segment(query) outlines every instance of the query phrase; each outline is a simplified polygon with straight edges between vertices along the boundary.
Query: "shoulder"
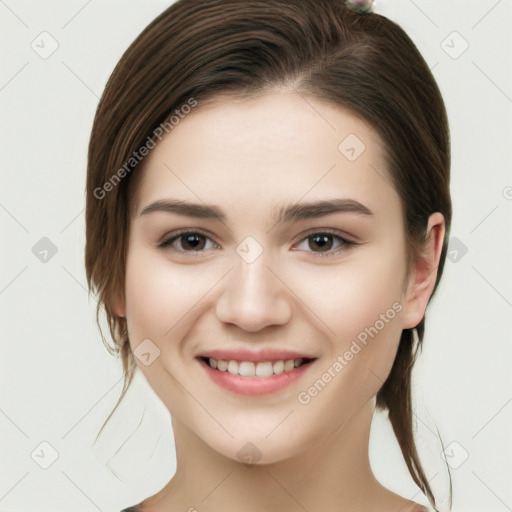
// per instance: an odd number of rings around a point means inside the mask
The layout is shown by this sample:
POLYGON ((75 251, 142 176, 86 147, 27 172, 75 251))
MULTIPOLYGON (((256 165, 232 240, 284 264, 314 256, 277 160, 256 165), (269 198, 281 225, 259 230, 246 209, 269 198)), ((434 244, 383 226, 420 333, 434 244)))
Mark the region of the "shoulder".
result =
POLYGON ((141 501, 135 505, 125 508, 119 512, 150 512, 155 509, 151 506, 151 498, 148 498, 148 499, 141 501))

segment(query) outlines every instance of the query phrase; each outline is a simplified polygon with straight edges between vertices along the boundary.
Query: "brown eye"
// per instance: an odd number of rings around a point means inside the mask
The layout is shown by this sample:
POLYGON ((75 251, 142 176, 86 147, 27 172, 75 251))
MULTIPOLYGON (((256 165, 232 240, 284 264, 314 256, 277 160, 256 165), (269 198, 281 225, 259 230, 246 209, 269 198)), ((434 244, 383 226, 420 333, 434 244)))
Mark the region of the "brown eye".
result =
POLYGON ((201 235, 188 233, 179 236, 178 239, 181 239, 181 244, 182 248, 186 249, 197 250, 202 250, 205 244, 204 239, 206 238, 201 235))
POLYGON ((318 254, 321 256, 328 256, 336 254, 342 250, 350 248, 358 244, 354 242, 347 240, 341 236, 330 232, 316 232, 309 235, 300 242, 299 247, 306 245, 306 248, 299 249, 306 252, 310 252, 318 254))
POLYGON ((329 251, 332 247, 333 243, 332 239, 333 235, 329 234, 316 234, 307 238, 310 242, 309 246, 312 248, 318 248, 322 252, 329 251))
POLYGON ((207 241, 210 240, 215 248, 220 247, 207 236, 201 233, 193 231, 185 231, 187 232, 182 232, 168 238, 158 245, 161 248, 166 248, 171 247, 180 252, 201 252, 211 247, 204 247, 207 245, 207 241), (181 247, 176 247, 177 244, 181 247))

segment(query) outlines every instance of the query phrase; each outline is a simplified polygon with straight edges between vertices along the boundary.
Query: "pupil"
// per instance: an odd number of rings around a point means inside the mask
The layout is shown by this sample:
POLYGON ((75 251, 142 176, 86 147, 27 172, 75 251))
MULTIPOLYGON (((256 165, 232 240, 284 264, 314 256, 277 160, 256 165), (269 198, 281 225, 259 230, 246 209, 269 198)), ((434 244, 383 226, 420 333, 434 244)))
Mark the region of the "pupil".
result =
POLYGON ((327 234, 322 234, 320 235, 315 235, 311 238, 315 241, 314 243, 319 246, 322 251, 325 251, 330 249, 333 243, 329 243, 331 235, 327 234), (325 245, 326 244, 328 245, 327 249, 325 245))
MULTIPOLYGON (((197 242, 198 239, 201 238, 199 235, 189 234, 187 235, 185 235, 186 245, 190 245, 191 246, 193 250, 197 250, 197 243, 194 242, 194 240, 197 242)), ((199 244, 200 246, 200 241, 199 244)))

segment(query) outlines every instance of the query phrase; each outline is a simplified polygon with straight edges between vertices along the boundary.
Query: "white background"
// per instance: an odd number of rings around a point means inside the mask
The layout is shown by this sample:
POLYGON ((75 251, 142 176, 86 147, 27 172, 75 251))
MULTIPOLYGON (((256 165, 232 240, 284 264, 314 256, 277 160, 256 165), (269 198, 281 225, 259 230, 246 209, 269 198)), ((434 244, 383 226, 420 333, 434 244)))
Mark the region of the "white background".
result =
MULTIPOLYGON (((116 512, 155 493, 172 477, 175 466, 169 414, 140 375, 96 444, 93 439, 117 400, 122 386, 121 364, 103 347, 94 318, 95 299, 87 295, 83 258, 84 236, 84 192, 87 144, 96 105, 109 75, 125 49, 145 26, 170 4, 163 1, 56 1, 0 0, 1 74, 0 80, 1 154, 0 224, 2 228, 0 290, 2 356, 0 366, 0 511, 116 512), (32 251, 42 237, 48 237, 58 251, 44 263, 32 251), (30 45, 50 50, 53 39, 59 46, 44 60, 30 45), (53 452, 59 456, 46 470, 40 466, 50 463, 53 452)), ((503 512, 512 510, 512 387, 510 383, 512 298, 512 172, 512 64, 512 1, 380 0, 375 10, 399 22, 417 44, 439 83, 448 110, 452 140, 452 195, 454 211, 449 260, 439 289, 427 312, 425 349, 417 367, 415 392, 419 450, 441 505, 448 481, 436 428, 442 436, 454 483, 454 512, 503 512)), ((383 416, 376 416, 372 429, 371 456, 374 471, 383 484, 406 497, 426 503, 409 476, 390 427, 383 416)))

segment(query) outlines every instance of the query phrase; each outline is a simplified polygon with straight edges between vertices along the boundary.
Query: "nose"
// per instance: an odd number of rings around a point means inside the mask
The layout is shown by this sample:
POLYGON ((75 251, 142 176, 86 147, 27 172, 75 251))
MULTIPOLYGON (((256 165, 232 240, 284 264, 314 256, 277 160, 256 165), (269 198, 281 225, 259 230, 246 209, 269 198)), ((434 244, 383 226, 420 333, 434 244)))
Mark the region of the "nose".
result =
POLYGON ((261 255, 250 264, 240 258, 235 264, 235 268, 228 274, 223 282, 223 288, 216 305, 216 317, 222 322, 235 325, 248 332, 256 332, 269 326, 282 325, 290 321, 292 315, 291 292, 277 272, 269 267, 265 250, 261 255))

